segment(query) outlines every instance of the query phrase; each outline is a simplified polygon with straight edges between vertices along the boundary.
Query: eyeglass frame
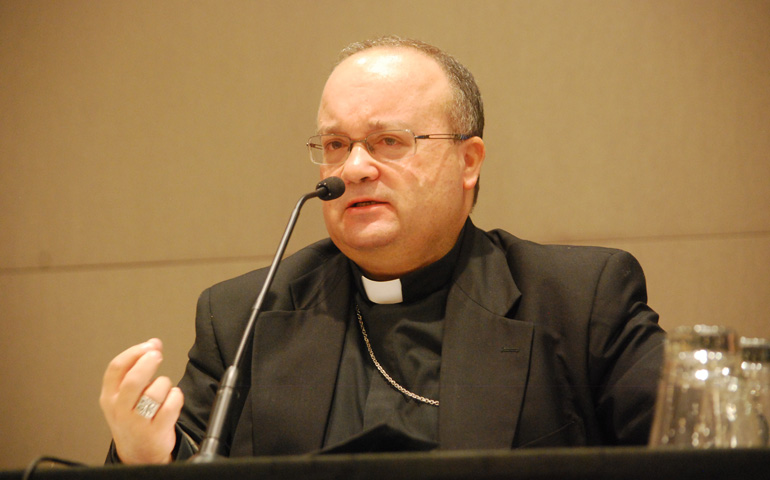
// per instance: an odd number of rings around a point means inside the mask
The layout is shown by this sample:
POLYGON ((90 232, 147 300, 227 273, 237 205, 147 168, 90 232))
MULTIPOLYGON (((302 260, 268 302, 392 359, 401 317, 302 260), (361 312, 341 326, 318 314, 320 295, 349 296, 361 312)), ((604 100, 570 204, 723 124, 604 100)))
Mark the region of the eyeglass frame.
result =
MULTIPOLYGON (((355 143, 361 143, 365 146, 368 153, 372 154, 374 150, 373 146, 369 144, 368 139, 372 136, 392 132, 407 132, 413 136, 414 140, 414 147, 412 153, 397 159, 391 160, 384 159, 382 160, 375 158, 376 160, 386 162, 397 162, 411 157, 416 154, 417 140, 421 140, 425 139, 432 140, 446 140, 463 141, 472 138, 474 135, 462 134, 454 134, 446 133, 418 135, 409 129, 391 129, 373 132, 361 139, 354 139, 346 135, 333 133, 321 134, 317 134, 309 137, 306 146, 308 147, 311 163, 321 166, 336 166, 344 164, 349 157, 355 143), (314 160, 313 153, 313 149, 322 150, 311 145, 311 139, 318 137, 323 137, 328 136, 347 138, 350 142, 347 148, 347 153, 342 161, 334 163, 319 163, 314 160)), ((321 143, 315 145, 324 146, 321 143)))

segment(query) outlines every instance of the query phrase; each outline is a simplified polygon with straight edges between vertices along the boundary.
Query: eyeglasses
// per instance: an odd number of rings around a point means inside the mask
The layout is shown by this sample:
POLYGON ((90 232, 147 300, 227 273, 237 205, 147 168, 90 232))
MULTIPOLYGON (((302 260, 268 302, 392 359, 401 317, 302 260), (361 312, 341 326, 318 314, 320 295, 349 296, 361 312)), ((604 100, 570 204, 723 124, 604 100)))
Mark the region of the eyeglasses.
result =
POLYGON ((346 161, 355 143, 361 143, 365 145, 370 155, 377 160, 387 162, 398 161, 413 156, 416 152, 417 140, 427 139, 432 140, 451 140, 460 141, 468 139, 471 135, 455 134, 438 134, 416 135, 409 130, 390 130, 372 133, 362 139, 354 140, 347 136, 336 134, 323 134, 310 137, 307 144, 312 162, 319 165, 337 165, 346 161))

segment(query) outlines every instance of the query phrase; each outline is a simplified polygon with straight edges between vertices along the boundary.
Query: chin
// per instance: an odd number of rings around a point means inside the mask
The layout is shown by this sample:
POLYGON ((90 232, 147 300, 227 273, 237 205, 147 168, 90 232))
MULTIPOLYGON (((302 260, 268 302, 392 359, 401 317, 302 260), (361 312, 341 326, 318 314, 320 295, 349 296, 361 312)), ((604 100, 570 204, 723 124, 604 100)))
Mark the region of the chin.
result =
POLYGON ((333 241, 343 253, 352 258, 358 256, 357 254, 363 254, 370 253, 389 246, 393 244, 397 237, 396 232, 388 231, 365 231, 355 232, 348 230, 339 233, 339 235, 330 235, 333 241))
POLYGON ((395 235, 353 235, 345 239, 345 243, 357 250, 370 250, 390 246, 395 240, 395 235))

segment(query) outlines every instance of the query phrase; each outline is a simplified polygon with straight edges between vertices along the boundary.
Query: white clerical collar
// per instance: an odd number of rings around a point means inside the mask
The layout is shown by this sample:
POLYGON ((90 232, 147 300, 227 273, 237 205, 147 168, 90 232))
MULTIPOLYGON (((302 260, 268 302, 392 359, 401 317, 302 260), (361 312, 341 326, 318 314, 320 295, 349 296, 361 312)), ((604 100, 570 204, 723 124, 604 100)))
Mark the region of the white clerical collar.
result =
POLYGON ((371 302, 379 304, 394 304, 403 302, 402 285, 400 279, 396 279, 388 281, 377 281, 371 280, 361 275, 362 282, 368 298, 371 302))

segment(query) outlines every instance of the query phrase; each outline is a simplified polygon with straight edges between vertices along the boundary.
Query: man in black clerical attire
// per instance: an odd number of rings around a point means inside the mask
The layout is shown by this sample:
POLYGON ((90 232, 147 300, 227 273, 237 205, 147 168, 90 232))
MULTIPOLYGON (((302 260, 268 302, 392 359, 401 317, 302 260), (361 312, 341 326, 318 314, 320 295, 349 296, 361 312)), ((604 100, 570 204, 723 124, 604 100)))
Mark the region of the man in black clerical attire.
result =
MULTIPOLYGON (((307 141, 312 161, 320 165, 320 177, 339 176, 347 187, 342 197, 323 203, 323 214, 330 238, 309 246, 283 260, 258 320, 226 438, 230 456, 296 454, 317 451, 357 451, 373 449, 482 449, 545 446, 641 444, 647 440, 662 355, 663 333, 647 303, 644 275, 634 257, 622 251, 602 248, 546 246, 524 241, 500 230, 481 231, 468 219, 478 192, 478 181, 485 154, 482 101, 471 73, 456 60, 433 46, 392 36, 355 44, 344 50, 323 91, 318 116, 318 132, 307 141)), ((106 370, 100 403, 115 440, 108 459, 128 463, 161 463, 192 456, 204 433, 218 382, 233 358, 249 313, 267 272, 259 270, 211 287, 199 297, 195 343, 184 375, 177 388, 165 377, 154 378, 161 360, 162 343, 155 338, 119 354, 106 370)))

